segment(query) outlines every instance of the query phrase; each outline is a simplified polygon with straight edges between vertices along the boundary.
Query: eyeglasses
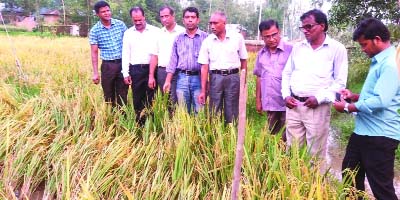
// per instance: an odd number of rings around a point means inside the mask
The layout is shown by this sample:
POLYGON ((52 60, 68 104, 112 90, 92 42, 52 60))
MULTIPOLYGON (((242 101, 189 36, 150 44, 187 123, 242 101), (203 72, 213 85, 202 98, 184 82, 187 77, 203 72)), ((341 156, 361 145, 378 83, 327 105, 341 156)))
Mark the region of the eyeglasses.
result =
POLYGON ((307 30, 305 31, 309 31, 316 25, 320 25, 318 24, 308 24, 304 25, 301 27, 298 28, 302 31, 307 30))
POLYGON ((276 32, 274 33, 269 35, 261 36, 263 40, 276 39, 279 33, 280 32, 276 32))

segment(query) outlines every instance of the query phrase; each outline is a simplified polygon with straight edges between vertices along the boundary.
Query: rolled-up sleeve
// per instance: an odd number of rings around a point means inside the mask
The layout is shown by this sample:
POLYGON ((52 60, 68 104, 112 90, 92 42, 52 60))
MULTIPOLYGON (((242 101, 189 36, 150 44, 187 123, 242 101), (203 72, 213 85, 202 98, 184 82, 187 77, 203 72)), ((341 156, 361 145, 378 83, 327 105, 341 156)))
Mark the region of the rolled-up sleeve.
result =
MULTIPOLYGON (((391 102, 397 94, 400 83, 398 75, 398 71, 395 66, 392 65, 371 73, 379 73, 379 77, 376 82, 375 86, 373 89, 372 95, 367 96, 365 99, 362 99, 355 103, 357 109, 362 112, 372 113, 377 110, 382 109, 389 106, 391 102)), ((367 76, 377 76, 377 74, 370 74, 367 76)), ((370 84, 369 82, 365 84, 370 84)))

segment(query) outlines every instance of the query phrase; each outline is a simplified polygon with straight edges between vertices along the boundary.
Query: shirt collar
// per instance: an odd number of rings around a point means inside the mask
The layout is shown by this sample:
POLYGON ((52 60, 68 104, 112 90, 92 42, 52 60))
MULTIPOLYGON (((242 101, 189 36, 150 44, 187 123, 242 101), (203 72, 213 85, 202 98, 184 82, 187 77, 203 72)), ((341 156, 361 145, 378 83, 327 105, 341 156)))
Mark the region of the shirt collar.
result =
MULTIPOLYGON (((195 33, 195 37, 197 35, 199 35, 201 34, 201 31, 198 27, 195 33)), ((184 35, 187 36, 189 35, 187 33, 185 29, 184 35)))
POLYGON ((378 63, 383 61, 384 60, 393 53, 395 52, 395 50, 394 46, 390 46, 373 57, 372 58, 371 60, 373 64, 374 63, 377 62, 378 63))
POLYGON ((175 25, 172 31, 170 32, 169 32, 165 26, 164 26, 160 29, 164 32, 173 33, 177 32, 178 30, 177 29, 178 25, 176 22, 175 25))
MULTIPOLYGON (((325 36, 325 39, 321 46, 325 46, 330 44, 334 41, 333 40, 327 33, 325 36)), ((307 40, 305 39, 300 42, 304 45, 311 46, 307 40)))
MULTIPOLYGON (((112 25, 110 27, 114 25, 115 25, 116 22, 115 21, 112 17, 110 20, 111 21, 110 25, 112 25)), ((101 22, 102 21, 99 21, 102 28, 107 29, 101 22)))
MULTIPOLYGON (((225 39, 231 38, 233 34, 231 31, 227 31, 226 29, 225 39)), ((218 37, 213 33, 212 32, 211 36, 214 40, 218 40, 218 37)))
MULTIPOLYGON (((285 51, 284 45, 284 41, 281 39, 277 47, 277 49, 281 51, 285 51)), ((263 54, 265 52, 269 52, 269 51, 268 47, 264 46, 262 49, 263 54)))

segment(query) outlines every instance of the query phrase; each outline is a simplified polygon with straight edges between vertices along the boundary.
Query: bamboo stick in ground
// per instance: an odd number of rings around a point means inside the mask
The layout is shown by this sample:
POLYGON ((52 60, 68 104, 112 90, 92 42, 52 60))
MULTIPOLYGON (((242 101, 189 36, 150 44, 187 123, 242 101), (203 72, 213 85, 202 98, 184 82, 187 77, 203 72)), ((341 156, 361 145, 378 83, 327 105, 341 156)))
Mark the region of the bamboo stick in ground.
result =
POLYGON ((241 168, 243 157, 243 148, 245 136, 246 120, 246 113, 247 93, 246 70, 242 70, 240 78, 240 87, 239 106, 238 129, 237 143, 234 169, 232 185, 232 191, 231 195, 232 200, 236 200, 238 196, 238 192, 240 183, 241 173, 241 168))

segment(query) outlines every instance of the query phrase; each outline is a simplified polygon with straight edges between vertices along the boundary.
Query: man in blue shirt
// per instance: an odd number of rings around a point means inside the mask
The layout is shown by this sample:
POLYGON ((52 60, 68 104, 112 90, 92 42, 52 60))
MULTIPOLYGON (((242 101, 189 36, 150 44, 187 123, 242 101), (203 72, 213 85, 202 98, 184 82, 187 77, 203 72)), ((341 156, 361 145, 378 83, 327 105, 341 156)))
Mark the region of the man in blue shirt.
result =
POLYGON ((128 85, 124 84, 124 79, 121 72, 122 68, 122 64, 121 60, 122 56, 122 42, 123 34, 127 28, 123 22, 119 20, 111 18, 111 13, 109 4, 104 1, 99 1, 94 6, 95 11, 100 20, 90 29, 89 37, 91 48, 91 56, 93 71, 92 82, 97 85, 100 81, 98 70, 98 51, 100 48, 100 56, 102 60, 101 69, 101 84, 103 89, 105 101, 115 106, 116 102, 120 106, 124 105, 127 101, 128 85))
POLYGON ((371 59, 371 65, 366 79, 360 94, 355 94, 346 89, 341 91, 341 100, 333 104, 336 110, 340 112, 357 112, 355 123, 355 129, 349 140, 342 166, 344 178, 350 178, 347 169, 356 170, 355 177, 355 185, 358 190, 365 190, 364 182, 366 174, 375 198, 397 200, 393 184, 395 151, 397 149, 400 139, 400 115, 396 112, 400 107, 400 79, 396 62, 396 51, 390 42, 390 34, 386 26, 378 20, 373 18, 362 20, 353 34, 353 40, 359 43, 363 52, 367 54, 371 59), (345 100, 352 100, 348 104, 345 100))
POLYGON ((198 101, 198 97, 201 91, 201 85, 200 72, 201 66, 197 61, 202 42, 207 37, 207 33, 199 29, 198 25, 200 21, 198 9, 194 7, 189 7, 183 10, 183 20, 186 30, 184 33, 180 33, 175 39, 173 44, 171 58, 169 64, 166 69, 167 75, 165 83, 163 87, 164 91, 167 92, 171 90, 173 76, 177 71, 177 80, 176 91, 178 103, 186 106, 189 113, 193 110, 196 114, 202 106, 198 101))

